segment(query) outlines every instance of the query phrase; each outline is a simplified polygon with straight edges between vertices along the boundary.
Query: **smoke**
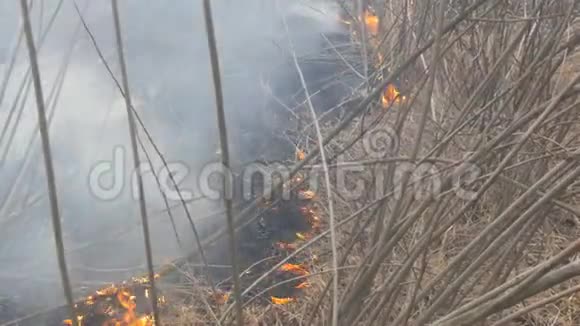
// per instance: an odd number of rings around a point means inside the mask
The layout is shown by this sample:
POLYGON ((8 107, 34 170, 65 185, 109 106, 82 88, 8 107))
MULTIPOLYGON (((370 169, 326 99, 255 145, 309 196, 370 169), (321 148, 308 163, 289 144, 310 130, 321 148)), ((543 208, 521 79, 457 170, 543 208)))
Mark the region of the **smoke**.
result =
MULTIPOLYGON (((121 280, 144 270, 144 252, 138 207, 133 188, 132 162, 124 101, 84 31, 70 1, 51 0, 34 2, 32 13, 36 40, 46 27, 53 12, 60 9, 40 51, 40 66, 46 98, 58 84, 59 76, 70 48, 72 53, 64 81, 55 105, 50 128, 68 262, 76 294, 81 295, 101 284, 121 280)), ((217 160, 216 150, 218 146, 213 91, 201 1, 175 1, 133 0, 120 2, 123 30, 132 95, 136 108, 155 143, 171 165, 182 174, 181 187, 190 199, 199 197, 198 174, 205 164, 217 160)), ((287 39, 291 37, 299 56, 313 55, 323 46, 319 34, 337 32, 336 8, 327 2, 254 0, 238 1, 214 1, 214 11, 227 114, 234 159, 241 161, 252 159, 257 154, 247 133, 264 135, 271 126, 273 103, 270 93, 291 88, 295 73, 288 63, 287 39), (292 35, 285 34, 280 14, 287 15, 292 35)), ((26 48, 21 42, 15 67, 8 84, 5 99, 0 105, 0 132, 7 130, 0 140, 0 253, 0 295, 20 304, 46 307, 63 302, 50 221, 42 156, 39 147, 36 112, 32 87, 28 88, 25 103, 15 102, 28 65, 26 48)), ((146 157, 142 155, 146 180, 146 195, 153 233, 155 264, 161 264, 182 256, 194 246, 191 229, 175 198, 171 201, 183 250, 177 246, 162 198, 150 170, 160 172, 162 163, 142 130, 140 136, 152 161, 152 167, 148 168, 146 157)), ((78 1, 86 20, 115 76, 120 79, 109 1, 78 1)), ((18 32, 20 11, 16 1, 2 1, 0 8, 0 78, 7 71, 18 32)), ((222 215, 210 216, 221 208, 218 203, 200 199, 189 202, 189 208, 202 231, 208 233, 214 225, 223 223, 222 215)))

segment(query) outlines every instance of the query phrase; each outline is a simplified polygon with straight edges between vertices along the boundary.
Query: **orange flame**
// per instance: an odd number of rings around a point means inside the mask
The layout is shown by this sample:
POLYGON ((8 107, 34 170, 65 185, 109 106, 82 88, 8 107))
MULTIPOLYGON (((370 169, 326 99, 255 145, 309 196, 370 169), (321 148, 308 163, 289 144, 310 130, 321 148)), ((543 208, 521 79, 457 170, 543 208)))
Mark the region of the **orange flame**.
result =
MULTIPOLYGON (((154 318, 149 314, 144 315, 138 307, 142 298, 150 298, 149 277, 145 276, 132 277, 129 281, 99 289, 91 296, 87 297, 77 305, 85 307, 99 304, 97 313, 99 319, 102 313, 107 319, 99 326, 154 326, 154 318), (135 291, 138 287, 141 291, 135 291)), ((306 205, 299 208, 302 215, 312 226, 311 232, 301 233, 296 233, 296 237, 302 240, 311 238, 319 225, 319 219, 314 209, 306 205)), ((296 275, 303 276, 311 275, 306 267, 300 264, 285 263, 278 270, 296 275)), ((92 313, 96 311, 96 307, 91 307, 84 314, 77 316, 78 326, 83 326, 86 322, 91 323, 92 313)), ((293 297, 279 297, 271 296, 271 303, 277 305, 282 305, 298 301, 293 297)), ((217 293, 213 298, 215 303, 221 305, 226 304, 230 297, 230 293, 217 293)), ((274 246, 286 250, 297 250, 298 244, 294 243, 276 242, 274 246)), ((304 200, 310 200, 316 198, 316 192, 309 190, 302 190, 297 193, 304 200)), ((311 286, 310 282, 304 281, 293 287, 297 289, 304 289, 311 286)), ((304 160, 306 153, 298 148, 295 156, 299 160, 304 160)), ((297 175, 291 181, 300 183, 304 177, 297 175)), ((73 326, 73 320, 69 319, 63 321, 64 325, 73 326)), ((164 296, 158 297, 158 303, 166 304, 164 296)), ((262 205, 267 205, 271 203, 263 200, 262 205)), ((154 279, 160 278, 160 274, 155 274, 154 279)))
POLYGON ((383 93, 381 100, 382 107, 386 109, 387 108, 391 106, 393 104, 399 104, 406 99, 405 96, 402 96, 399 91, 394 85, 390 84, 388 84, 383 93))
POLYGON ((154 319, 150 316, 145 316, 138 319, 138 320, 128 325, 131 326, 153 326, 154 324, 154 319))
POLYGON ((290 303, 295 301, 295 299, 290 297, 284 298, 280 298, 272 296, 271 299, 272 303, 276 305, 282 305, 290 303))
MULTIPOLYGON (((141 276, 139 277, 133 277, 132 280, 134 283, 141 284, 148 284, 149 282, 149 277, 147 276, 141 276)), ((160 276, 161 275, 157 273, 153 275, 154 279, 158 279, 160 276)))
POLYGON ((296 159, 299 161, 301 161, 305 159, 306 155, 304 151, 300 149, 297 149, 296 152, 296 159))
POLYGON ((226 304, 229 299, 230 293, 214 293, 213 296, 214 302, 219 305, 223 305, 226 304))
POLYGON ((96 294, 99 296, 108 296, 116 294, 116 293, 118 289, 113 285, 109 286, 111 287, 104 288, 96 291, 96 294))
POLYGON ((127 289, 123 289, 117 292, 117 299, 121 306, 128 310, 133 311, 136 307, 135 298, 127 289))
POLYGON ((304 191, 300 191, 299 193, 299 197, 304 200, 310 200, 314 198, 315 198, 316 195, 314 191, 308 190, 304 191))
MULTIPOLYGON (((67 326, 71 326, 73 325, 73 321, 71 319, 67 319, 63 321, 63 324, 67 326)), ((82 326, 82 322, 83 316, 77 316, 78 325, 81 326, 82 326)))
MULTIPOLYGON (((84 316, 77 316, 77 324, 78 326, 82 326, 84 325, 83 322, 84 316)), ((72 326, 73 324, 72 320, 71 319, 67 319, 63 321, 64 325, 68 326, 72 326)))
MULTIPOLYGON (((310 225, 313 231, 316 232, 320 227, 320 219, 315 210, 307 206, 302 206, 304 207, 300 207, 300 213, 306 218, 310 225)), ((299 239, 304 240, 303 237, 306 238, 311 236, 312 235, 296 234, 299 239)))
POLYGON ((281 271, 285 272, 289 272, 294 273, 300 275, 308 275, 309 273, 306 269, 306 268, 300 265, 296 264, 285 263, 278 269, 281 271))
POLYGON ((88 296, 85 301, 85 304, 88 305, 93 305, 95 304, 94 297, 92 296, 88 296))
MULTIPOLYGON (((99 326, 154 326, 154 320, 152 316, 148 314, 142 314, 137 312, 137 298, 134 292, 133 286, 145 287, 142 295, 147 299, 149 296, 149 288, 147 288, 148 278, 137 277, 132 279, 133 284, 129 286, 128 282, 124 282, 117 286, 113 284, 107 287, 97 290, 95 295, 89 296, 81 303, 84 307, 80 309, 88 309, 81 315, 77 316, 78 325, 83 326, 85 323, 84 318, 93 311, 91 307, 99 302, 99 306, 102 311, 97 313, 98 315, 103 314, 109 317, 99 326)), ((73 326, 72 319, 66 319, 62 323, 67 326, 73 326)), ((165 298, 161 295, 158 299, 159 304, 165 304, 165 298)), ((159 277, 156 274, 155 278, 159 277)), ((79 304, 74 306, 78 307, 79 304)))
POLYGON ((378 16, 377 16, 369 11, 370 10, 365 10, 364 15, 364 19, 366 27, 370 35, 375 36, 378 34, 379 30, 379 20, 378 16))

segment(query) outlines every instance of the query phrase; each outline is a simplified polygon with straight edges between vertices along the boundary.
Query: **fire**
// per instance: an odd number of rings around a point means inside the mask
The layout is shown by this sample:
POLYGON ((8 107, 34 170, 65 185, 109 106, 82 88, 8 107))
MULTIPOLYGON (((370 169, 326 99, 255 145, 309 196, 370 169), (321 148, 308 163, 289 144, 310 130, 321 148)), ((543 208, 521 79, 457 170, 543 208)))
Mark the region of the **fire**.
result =
POLYGON ((306 269, 306 268, 302 266, 297 264, 285 263, 278 269, 281 271, 285 272, 289 272, 300 275, 308 275, 309 273, 306 269))
POLYGON ((271 299, 272 303, 276 305, 282 305, 290 303, 295 301, 295 298, 288 297, 286 298, 280 298, 272 296, 271 299))
MULTIPOLYGON (((148 303, 151 296, 150 280, 148 276, 138 276, 130 279, 129 281, 111 285, 98 290, 92 295, 79 302, 77 309, 80 314, 77 318, 79 326, 86 325, 111 326, 154 326, 154 320, 148 306, 143 306, 143 302, 148 303)), ((317 198, 317 194, 313 191, 300 185, 298 192, 298 207, 291 207, 291 218, 298 216, 310 224, 309 230, 295 233, 297 239, 305 241, 313 237, 319 231, 320 219, 317 215, 318 210, 311 201, 317 198), (296 214, 295 208, 299 209, 300 214, 296 214)), ((309 269, 302 264, 285 263, 279 267, 279 271, 287 274, 277 273, 275 282, 279 276, 291 276, 293 282, 287 282, 290 289, 302 290, 311 287, 311 283, 303 280, 310 275, 309 269)), ((298 300, 294 290, 290 290, 279 297, 271 296, 271 303, 275 305, 289 304, 298 300)), ((379 21, 377 16, 371 14, 367 11, 365 15, 365 21, 371 34, 375 35, 378 31, 379 21)), ((226 305, 230 298, 230 292, 219 292, 212 295, 210 302, 219 305, 226 305)), ((300 244, 295 243, 277 242, 273 246, 283 250, 296 250, 300 244)), ((262 198, 259 203, 259 207, 274 210, 280 209, 280 206, 271 207, 272 201, 262 198)), ((306 151, 296 148, 296 159, 302 162, 306 157, 306 151)), ((295 175, 289 185, 297 185, 305 180, 302 175, 295 175)), ((159 296, 157 301, 161 304, 166 304, 164 296, 159 296)), ((74 319, 63 321, 65 325, 73 325, 74 319)), ((155 274, 153 279, 158 279, 161 275, 155 274)))
POLYGON ((308 190, 306 191, 300 191, 299 193, 299 197, 304 200, 310 200, 314 199, 316 195, 314 191, 308 190))
MULTIPOLYGON (((316 224, 320 222, 320 218, 316 215, 313 215, 309 218, 311 218, 312 224, 316 224)), ((314 228, 314 225, 313 226, 314 228)))
POLYGON ((406 100, 405 96, 401 95, 399 90, 392 84, 389 84, 385 89, 382 96, 381 101, 382 107, 386 109, 387 108, 388 108, 393 104, 400 104, 401 102, 406 100))
POLYGON ((375 36, 377 36, 379 31, 379 20, 378 16, 372 13, 368 10, 365 10, 364 15, 364 21, 367 29, 370 35, 375 36))
POLYGON ((85 304, 88 305, 93 305, 95 304, 94 297, 92 296, 88 296, 85 301, 85 304))
POLYGON ((118 289, 112 284, 110 287, 104 288, 96 291, 97 296, 107 296, 114 295, 117 291, 118 289))
MULTIPOLYGON (((80 314, 77 317, 78 325, 119 326, 154 326, 154 320, 147 307, 137 303, 149 298, 150 288, 148 277, 136 277, 131 279, 131 282, 123 282, 118 285, 113 284, 107 287, 97 290, 94 295, 89 296, 75 306, 80 314)), ((65 319, 62 324, 69 326, 73 324, 71 319, 65 319)), ((161 296, 158 299, 158 304, 166 304, 165 297, 161 296)), ((160 277, 155 274, 155 278, 160 277)))
POLYGON ((297 149, 296 152, 296 159, 299 161, 303 161, 305 159, 306 155, 304 151, 300 149, 297 149))
MULTIPOLYGON (((373 65, 379 70, 383 70, 385 63, 385 58, 379 47, 378 37, 381 21, 372 7, 367 7, 359 18, 364 24, 369 35, 372 36, 368 41, 375 53, 374 63, 373 65)), ((384 90, 381 99, 381 106, 386 109, 395 104, 399 104, 406 101, 406 97, 402 95, 398 88, 391 84, 389 84, 384 90)), ((356 38, 358 35, 355 30, 352 35, 356 38)), ((339 18, 339 21, 346 23, 344 18, 339 18)), ((351 21, 347 23, 351 26, 351 21)))
MULTIPOLYGON (((137 276, 129 279, 128 281, 110 285, 99 289, 93 294, 78 302, 76 306, 78 315, 77 319, 79 326, 154 326, 154 321, 149 304, 152 290, 148 276, 137 276)), ((319 230, 320 220, 316 213, 318 209, 312 204, 317 196, 315 192, 301 185, 305 177, 297 173, 285 186, 298 186, 299 190, 295 190, 293 198, 299 207, 292 207, 292 215, 302 219, 310 224, 310 228, 295 233, 296 237, 295 242, 289 243, 279 241, 274 243, 274 247, 287 251, 297 250, 301 242, 312 238, 319 230), (295 214, 294 209, 298 209, 300 214, 295 214)), ((271 303, 277 305, 289 304, 298 300, 296 293, 310 287, 312 284, 302 279, 309 276, 310 272, 306 266, 299 263, 286 263, 279 267, 276 278, 293 278, 289 283, 286 294, 277 294, 281 297, 271 296, 271 303)), ((211 305, 226 305, 230 298, 230 292, 221 290, 210 297, 211 305)), ((262 197, 260 204, 261 208, 269 209, 274 212, 281 207, 262 197)), ((296 155, 297 160, 304 160, 306 152, 297 148, 296 155)), ((72 326, 75 319, 68 319, 63 321, 63 325, 72 326)), ((165 297, 159 296, 157 301, 161 306, 166 304, 165 297)), ((153 279, 158 279, 161 274, 155 274, 153 279)))
POLYGON ((128 325, 131 326, 153 326, 154 324, 154 319, 150 316, 146 316, 139 318, 137 321, 132 324, 128 325))
MULTIPOLYGON (((380 24, 380 20, 372 8, 369 7, 364 11, 362 19, 366 27, 367 31, 372 37, 369 41, 371 45, 376 53, 375 63, 374 64, 377 69, 382 69, 385 62, 385 58, 378 47, 379 46, 377 37, 379 33, 380 24)), ((395 104, 399 104, 405 101, 406 99, 394 85, 390 84, 385 89, 381 97, 381 106, 386 109, 395 104)))
MULTIPOLYGON (((83 326, 83 316, 77 316, 77 325, 79 326, 83 326)), ((70 319, 67 319, 63 321, 66 326, 72 326, 73 324, 72 320, 70 319)))
MULTIPOLYGON (((140 277, 133 277, 132 280, 134 283, 141 284, 148 284, 149 282, 149 277, 147 276, 142 276, 140 277)), ((153 276, 155 280, 159 278, 160 276, 161 275, 157 273, 153 276)))
POLYGON ((231 293, 214 293, 212 296, 213 299, 216 304, 220 305, 224 305, 229 300, 230 294, 231 293))
MULTIPOLYGON (((317 215, 315 211, 313 209, 306 206, 304 206, 300 208, 301 215, 302 214, 307 219, 313 231, 316 232, 319 230, 320 226, 320 219, 317 215)), ((307 238, 311 237, 311 235, 300 234, 296 234, 299 239, 304 240, 306 240, 302 237, 307 238)))

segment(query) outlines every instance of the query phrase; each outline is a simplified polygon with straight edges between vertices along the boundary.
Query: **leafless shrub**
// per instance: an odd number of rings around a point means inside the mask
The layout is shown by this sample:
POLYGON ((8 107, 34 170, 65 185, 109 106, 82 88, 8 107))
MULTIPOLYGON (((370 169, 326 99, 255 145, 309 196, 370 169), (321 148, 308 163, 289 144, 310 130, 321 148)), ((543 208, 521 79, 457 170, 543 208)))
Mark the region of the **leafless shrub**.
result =
MULTIPOLYGON (((559 292, 574 286, 577 273, 574 261, 576 228, 578 216, 577 195, 572 189, 580 172, 577 167, 577 137, 578 129, 576 56, 578 40, 575 19, 576 11, 574 1, 533 3, 487 1, 437 38, 437 14, 441 12, 447 23, 477 2, 431 1, 368 1, 381 18, 380 52, 385 59, 385 74, 392 72, 431 39, 431 47, 401 74, 408 102, 386 113, 375 111, 366 117, 367 121, 376 118, 380 126, 391 125, 398 133, 400 148, 383 159, 407 155, 416 163, 434 160, 453 162, 438 168, 443 188, 439 196, 417 199, 408 174, 395 182, 396 163, 382 163, 384 189, 393 190, 398 186, 404 189, 402 196, 387 196, 380 204, 365 211, 350 228, 345 227, 339 245, 343 264, 358 264, 358 269, 340 274, 342 287, 340 306, 332 308, 323 300, 307 321, 324 322, 332 309, 338 309, 341 324, 413 324, 460 325, 502 319, 514 310, 520 302, 543 296, 542 292, 559 283, 568 284, 559 292), (481 173, 471 185, 476 195, 467 201, 453 191, 452 178, 466 170, 462 163, 476 165, 481 173), (554 282, 542 283, 549 274, 554 282)), ((328 144, 338 152, 365 128, 358 117, 359 124, 342 133, 328 144)), ((376 199, 370 191, 357 202, 343 201, 344 217, 376 199)), ((344 154, 351 160, 366 160, 359 141, 344 154)), ((366 168, 368 182, 379 179, 374 169, 366 168)))

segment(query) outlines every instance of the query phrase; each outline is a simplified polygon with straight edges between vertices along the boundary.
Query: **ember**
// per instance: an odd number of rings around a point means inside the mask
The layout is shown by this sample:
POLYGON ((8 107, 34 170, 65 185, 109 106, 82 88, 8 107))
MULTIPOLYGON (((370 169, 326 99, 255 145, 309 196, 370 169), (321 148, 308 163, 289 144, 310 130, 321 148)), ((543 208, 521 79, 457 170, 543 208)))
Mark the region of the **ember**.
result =
POLYGON ((289 272, 294 273, 300 275, 307 275, 310 273, 302 266, 297 264, 293 264, 287 263, 283 265, 282 265, 279 270, 285 272, 289 272))
POLYGON ((226 304, 229 299, 230 295, 230 292, 224 293, 217 292, 212 294, 212 298, 214 303, 218 305, 222 305, 226 304))
POLYGON ((368 10, 365 10, 364 15, 364 19, 366 27, 370 35, 375 36, 377 36, 379 31, 379 17, 368 10))
POLYGON ((399 91, 393 84, 389 84, 385 89, 385 91, 384 91, 381 99, 381 103, 383 108, 388 108, 393 104, 399 104, 404 101, 406 100, 405 96, 402 96, 399 91))
POLYGON ((290 297, 284 298, 280 298, 272 296, 271 298, 271 302, 276 305, 284 305, 295 301, 295 299, 290 297))
POLYGON ((301 161, 305 159, 306 155, 304 151, 300 149, 297 149, 296 154, 296 159, 299 161, 301 161))
POLYGON ((309 200, 314 199, 315 195, 316 194, 312 191, 309 190, 305 191, 300 191, 299 194, 300 199, 305 200, 309 200))

